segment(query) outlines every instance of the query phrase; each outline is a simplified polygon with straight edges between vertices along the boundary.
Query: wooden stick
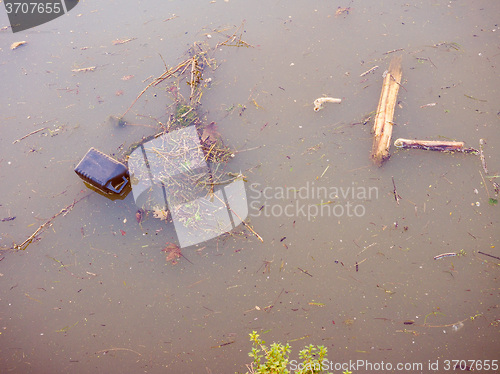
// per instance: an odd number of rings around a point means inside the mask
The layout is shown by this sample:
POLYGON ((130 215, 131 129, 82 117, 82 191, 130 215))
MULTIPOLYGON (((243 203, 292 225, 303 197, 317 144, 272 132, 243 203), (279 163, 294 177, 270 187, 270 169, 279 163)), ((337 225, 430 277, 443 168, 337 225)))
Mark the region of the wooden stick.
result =
POLYGON ((299 267, 296 268, 298 269, 305 274, 311 277, 313 277, 313 275, 308 272, 309 271, 304 270, 299 267))
POLYGON ((393 192, 395 199, 395 200, 399 206, 399 201, 401 198, 397 191, 394 179, 392 176, 392 181, 394 189, 393 188, 393 192))
POLYGON ((252 227, 248 224, 231 208, 230 208, 228 204, 221 199, 215 194, 212 195, 215 197, 221 202, 242 222, 244 226, 250 230, 261 242, 264 242, 263 238, 256 232, 254 231, 252 227))
POLYGON ((480 254, 481 254, 494 258, 498 260, 500 260, 500 257, 499 257, 489 254, 479 251, 477 252, 480 254))
POLYGON ((373 129, 374 135, 371 157, 374 163, 379 166, 390 157, 389 151, 393 124, 394 111, 402 75, 402 70, 401 66, 402 56, 395 56, 390 63, 389 69, 384 78, 373 129))
POLYGON ((399 138, 394 142, 394 146, 398 148, 409 149, 419 149, 436 151, 447 152, 456 152, 473 153, 477 153, 477 150, 470 148, 464 148, 464 142, 450 141, 439 141, 417 140, 399 138))
POLYGON ((29 237, 22 243, 18 245, 14 244, 12 248, 18 250, 25 250, 33 241, 37 235, 43 231, 43 230, 51 225, 52 221, 60 215, 69 213, 78 202, 89 196, 93 192, 90 192, 84 196, 77 200, 76 200, 71 204, 62 209, 43 224, 29 237))
POLYGON ((110 351, 129 351, 135 353, 140 356, 143 356, 140 353, 134 350, 126 348, 108 348, 110 349, 106 349, 95 352, 95 354, 106 353, 110 351))
POLYGON ((48 128, 46 127, 42 127, 44 128, 41 128, 31 132, 28 134, 14 141, 12 144, 15 144, 28 137, 37 133, 46 129, 48 128))
POLYGON ((182 62, 175 67, 167 70, 162 74, 158 77, 156 78, 143 89, 132 103, 123 114, 121 117, 122 118, 126 115, 143 94, 152 86, 156 86, 157 85, 164 80, 168 78, 177 72, 183 67, 190 63, 192 59, 193 58, 190 58, 182 62))
POLYGON ((483 152, 483 148, 484 140, 482 139, 480 139, 480 149, 479 147, 480 157, 483 169, 486 175, 487 173, 488 175, 488 170, 486 164, 485 158, 483 152))

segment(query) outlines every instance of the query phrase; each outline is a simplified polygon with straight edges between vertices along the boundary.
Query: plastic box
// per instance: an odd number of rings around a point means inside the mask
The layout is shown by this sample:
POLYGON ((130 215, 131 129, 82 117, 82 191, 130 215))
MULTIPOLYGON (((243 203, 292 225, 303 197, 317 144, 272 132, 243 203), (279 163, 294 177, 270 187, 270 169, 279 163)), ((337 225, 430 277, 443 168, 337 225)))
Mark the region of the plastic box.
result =
POLYGON ((120 194, 128 183, 128 170, 126 166, 107 155, 92 147, 74 169, 78 176, 86 182, 100 190, 106 193, 111 193, 120 194))

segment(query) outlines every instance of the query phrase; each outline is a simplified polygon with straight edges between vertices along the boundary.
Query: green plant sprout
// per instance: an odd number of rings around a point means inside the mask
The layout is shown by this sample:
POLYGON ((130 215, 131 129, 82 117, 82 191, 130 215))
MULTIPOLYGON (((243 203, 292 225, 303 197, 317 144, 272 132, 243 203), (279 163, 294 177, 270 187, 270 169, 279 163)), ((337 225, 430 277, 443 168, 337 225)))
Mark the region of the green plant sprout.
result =
MULTIPOLYGON (((252 346, 249 356, 253 358, 253 362, 247 366, 248 369, 247 374, 289 374, 292 372, 299 374, 333 374, 324 370, 325 366, 323 362, 327 361, 327 348, 323 346, 316 346, 312 344, 304 347, 299 353, 299 361, 294 360, 290 360, 291 346, 287 343, 284 345, 280 343, 273 343, 269 346, 265 346, 265 341, 261 339, 259 334, 255 331, 250 334, 250 339, 252 346)), ((353 374, 349 371, 344 371, 343 374, 353 374)))

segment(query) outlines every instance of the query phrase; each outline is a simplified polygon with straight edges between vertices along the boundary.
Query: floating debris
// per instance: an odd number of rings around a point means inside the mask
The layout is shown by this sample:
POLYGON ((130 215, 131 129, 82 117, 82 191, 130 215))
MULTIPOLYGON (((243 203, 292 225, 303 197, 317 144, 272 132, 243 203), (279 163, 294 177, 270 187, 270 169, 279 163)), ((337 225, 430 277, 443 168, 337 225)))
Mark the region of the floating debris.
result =
MULTIPOLYGON (((122 157, 127 163, 133 180, 132 191, 136 205, 145 212, 152 211, 154 218, 168 222, 172 221, 175 228, 180 248, 190 246, 216 237, 232 230, 241 223, 262 242, 264 240, 244 221, 248 215, 243 174, 227 172, 225 164, 235 157, 235 152, 225 145, 215 122, 206 123, 201 108, 200 100, 207 80, 204 75, 209 68, 215 70, 217 64, 212 55, 223 43, 219 43, 214 49, 205 43, 194 43, 187 53, 190 57, 171 68, 166 68, 165 72, 153 80, 142 90, 122 116, 117 120, 119 126, 128 125, 122 118, 148 90, 164 82, 173 99, 167 123, 159 123, 159 131, 131 145, 122 157), (188 95, 181 95, 182 88, 178 83, 186 79, 188 95), (167 79, 172 79, 175 83, 166 83, 167 79)), ((227 38, 232 40, 234 35, 227 38)))
POLYGON ((178 259, 182 256, 185 259, 192 264, 194 264, 182 254, 181 251, 180 247, 173 243, 167 242, 165 248, 161 250, 166 253, 166 262, 171 262, 173 266, 174 265, 178 263, 178 259))
POLYGON ((402 70, 401 66, 402 56, 400 55, 395 57, 391 60, 388 72, 385 74, 380 97, 373 128, 374 135, 372 149, 371 158, 376 165, 381 166, 383 162, 390 157, 389 151, 392 134, 394 111, 402 76, 402 70))
POLYGON ((339 6, 336 11, 335 13, 335 17, 337 17, 343 14, 344 14, 348 15, 351 8, 349 7, 341 7, 339 6))
POLYGON ((500 257, 499 257, 489 254, 479 251, 478 252, 478 253, 483 255, 488 256, 495 259, 500 260, 500 257))
POLYGON ((114 45, 118 45, 127 43, 136 39, 138 38, 129 38, 127 39, 117 39, 112 41, 113 46, 114 45))
POLYGON ((453 257, 457 256, 457 253, 453 253, 455 252, 451 253, 445 253, 435 256, 434 259, 435 260, 441 259, 447 257, 453 257))
POLYGON ((464 148, 465 145, 464 142, 448 141, 438 141, 416 140, 398 138, 394 143, 394 147, 405 149, 418 149, 435 151, 448 152, 456 152, 471 153, 475 154, 479 152, 473 148, 464 148))
POLYGON ((95 71, 96 67, 97 66, 90 66, 92 67, 88 67, 77 69, 73 69, 70 71, 75 72, 91 72, 95 71))
POLYGON ((396 48, 398 49, 394 49, 383 53, 385 55, 393 53, 400 51, 402 51, 405 49, 403 48, 396 48))
POLYGON ((377 65, 375 66, 361 74, 360 77, 362 77, 370 73, 375 71, 375 70, 379 68, 379 66, 377 65))
POLYGON ((324 97, 323 97, 316 99, 314 102, 314 111, 318 111, 322 109, 325 103, 329 102, 332 103, 340 104, 342 100, 338 98, 324 97))
POLYGON ((18 48, 23 45, 27 44, 27 41, 22 41, 18 42, 15 42, 11 44, 10 49, 13 50, 17 49, 18 48))

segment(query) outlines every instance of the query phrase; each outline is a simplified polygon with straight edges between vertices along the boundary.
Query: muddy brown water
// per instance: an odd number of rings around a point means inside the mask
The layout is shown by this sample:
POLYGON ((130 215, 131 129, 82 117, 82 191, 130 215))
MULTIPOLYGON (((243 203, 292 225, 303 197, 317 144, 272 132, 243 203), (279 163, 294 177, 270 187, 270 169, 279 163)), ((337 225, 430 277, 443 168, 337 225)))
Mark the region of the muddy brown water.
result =
MULTIPOLYGON (((16 373, 116 372, 135 373, 245 373, 251 347, 247 334, 257 330, 267 342, 291 342, 293 360, 306 344, 326 345, 331 366, 360 360, 367 364, 391 363, 393 373, 398 363, 417 365, 407 372, 445 372, 446 360, 498 360, 499 261, 478 252, 499 256, 499 207, 488 203, 495 194, 478 156, 395 150, 383 168, 374 167, 368 158, 371 147, 370 125, 358 123, 377 106, 384 71, 395 53, 403 55, 403 81, 396 110, 394 137, 459 140, 476 149, 482 137, 490 177, 500 173, 499 128, 500 3, 489 1, 350 1, 337 2, 204 0, 130 3, 82 1, 66 16, 22 33, 0 32, 1 129, 0 138, 0 218, 16 217, 0 222, 1 261, 0 266, 0 371, 16 373), (162 247, 176 239, 174 228, 150 217, 139 227, 132 195, 112 201, 94 192, 61 217, 24 251, 9 251, 65 206, 90 192, 72 170, 90 146, 110 154, 150 133, 149 127, 112 127, 106 118, 123 113, 150 78, 162 74, 165 64, 175 66, 193 42, 206 41, 213 45, 233 31, 244 22, 243 39, 255 48, 224 47, 214 55, 220 66, 205 76, 213 81, 201 99, 207 121, 215 121, 226 143, 240 151, 229 166, 245 173, 250 224, 265 239, 263 243, 239 226, 234 232, 182 250, 192 264, 181 258, 177 265, 166 264, 162 247), (313 100, 324 95, 342 98, 342 104, 327 104, 320 112, 313 112, 313 100), (462 251, 464 255, 433 260, 439 254, 462 251), (50 128, 12 144, 15 140, 42 127, 50 128), (9 45, 23 39, 29 43, 12 51, 9 45), (95 72, 75 72, 71 70, 94 66, 95 72), (392 176, 401 200, 394 200, 392 176), (127 44, 112 45, 114 40, 131 38, 127 44), (351 8, 337 17, 338 6, 351 8), (376 65, 380 68, 364 76, 359 76, 376 65)), ((160 89, 150 92, 134 106, 129 121, 155 125, 154 118, 165 121, 169 97, 160 89)), ((0 26, 8 26, 6 12, 0 11, 0 26)), ((361 364, 353 372, 375 372, 361 364)))

